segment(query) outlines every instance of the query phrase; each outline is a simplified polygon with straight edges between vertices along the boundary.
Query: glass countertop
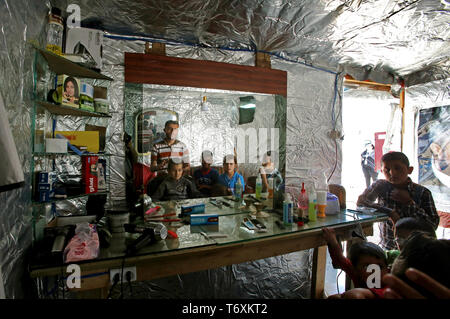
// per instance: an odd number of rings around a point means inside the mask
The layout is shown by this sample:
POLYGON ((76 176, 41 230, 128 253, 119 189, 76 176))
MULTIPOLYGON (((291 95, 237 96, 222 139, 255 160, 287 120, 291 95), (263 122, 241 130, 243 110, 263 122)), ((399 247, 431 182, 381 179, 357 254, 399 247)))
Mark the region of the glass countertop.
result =
MULTIPOLYGON (((266 217, 256 217, 266 227, 266 231, 251 230, 243 225, 244 218, 254 217, 256 211, 245 209, 236 209, 228 207, 220 209, 209 203, 209 199, 188 200, 189 203, 205 202, 207 214, 219 213, 219 225, 190 225, 179 221, 175 222, 163 222, 167 229, 175 233, 178 238, 174 238, 170 235, 163 240, 154 241, 132 254, 127 253, 127 247, 141 235, 137 233, 113 233, 109 248, 101 248, 99 255, 96 259, 76 262, 80 264, 105 260, 118 259, 156 254, 192 248, 239 243, 265 238, 320 229, 324 227, 334 227, 352 224, 357 225, 358 222, 372 222, 386 219, 387 215, 377 212, 368 214, 349 210, 342 210, 336 214, 317 219, 317 221, 305 223, 301 227, 296 223, 286 225, 283 230, 276 221, 282 222, 282 217, 277 213, 270 210, 263 211, 266 217)), ((39 269, 63 266, 63 263, 44 264, 40 263, 31 263, 31 269, 39 269)), ((177 205, 185 204, 181 200, 177 205)))

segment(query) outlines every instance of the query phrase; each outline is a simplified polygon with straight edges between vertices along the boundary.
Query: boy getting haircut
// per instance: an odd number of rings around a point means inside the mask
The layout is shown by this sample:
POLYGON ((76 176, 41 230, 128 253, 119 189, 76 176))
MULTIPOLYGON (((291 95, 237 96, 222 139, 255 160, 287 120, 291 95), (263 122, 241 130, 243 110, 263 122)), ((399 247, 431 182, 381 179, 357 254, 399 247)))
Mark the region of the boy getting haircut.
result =
POLYGON ((408 268, 414 268, 423 272, 431 277, 446 287, 450 287, 450 240, 442 239, 438 240, 422 232, 413 232, 406 242, 404 248, 399 256, 395 261, 392 267, 392 274, 398 277, 421 294, 427 298, 437 298, 420 286, 412 282, 406 277, 405 272, 408 268))
POLYGON ((178 200, 190 198, 198 198, 203 196, 197 189, 194 183, 189 179, 182 175, 182 168, 177 173, 177 166, 182 166, 183 164, 181 160, 175 159, 170 158, 168 162, 168 167, 169 175, 164 178, 164 179, 158 187, 155 193, 151 196, 154 201, 165 200, 178 200))
POLYGON ((425 187, 413 182, 408 175, 412 173, 413 170, 406 155, 401 152, 391 152, 383 155, 381 160, 382 164, 382 171, 386 179, 380 179, 371 184, 359 197, 357 202, 357 206, 361 206, 374 207, 388 215, 390 219, 380 224, 381 246, 388 250, 397 249, 394 234, 394 224, 400 219, 406 217, 412 217, 417 219, 422 222, 429 222, 435 230, 439 223, 439 219, 431 192, 425 187))

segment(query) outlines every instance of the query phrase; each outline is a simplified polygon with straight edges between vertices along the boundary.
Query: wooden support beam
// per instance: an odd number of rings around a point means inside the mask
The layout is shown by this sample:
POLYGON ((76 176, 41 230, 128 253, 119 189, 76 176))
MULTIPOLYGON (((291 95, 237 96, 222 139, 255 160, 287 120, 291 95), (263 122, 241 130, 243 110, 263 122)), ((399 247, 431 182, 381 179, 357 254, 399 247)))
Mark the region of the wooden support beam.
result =
POLYGON ((148 54, 154 54, 161 55, 165 56, 166 54, 165 47, 165 43, 161 43, 155 42, 154 43, 146 42, 145 47, 145 53, 148 54))
POLYGON ((403 151, 404 140, 405 126, 405 109, 404 111, 405 105, 405 89, 403 88, 401 89, 400 98, 400 102, 399 107, 400 105, 402 115, 401 130, 401 151, 403 151))
POLYGON ((171 57, 154 54, 147 54, 131 53, 125 52, 125 82, 132 83, 141 83, 167 85, 217 89, 231 90, 280 95, 287 97, 287 72, 280 70, 211 61, 171 57))
POLYGON ((271 68, 271 64, 270 55, 265 53, 257 52, 256 51, 255 58, 255 65, 256 67, 269 68, 269 69, 271 68))

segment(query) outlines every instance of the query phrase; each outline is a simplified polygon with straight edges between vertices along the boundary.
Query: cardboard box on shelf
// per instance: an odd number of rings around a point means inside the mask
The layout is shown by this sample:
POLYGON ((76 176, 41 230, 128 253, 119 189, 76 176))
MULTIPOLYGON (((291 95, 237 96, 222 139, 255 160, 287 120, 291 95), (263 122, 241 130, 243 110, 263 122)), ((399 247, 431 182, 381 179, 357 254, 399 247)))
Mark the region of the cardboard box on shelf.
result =
POLYGON ((86 146, 88 151, 94 153, 99 153, 99 131, 55 131, 55 135, 60 134, 64 136, 68 139, 71 144, 77 147, 81 147, 86 146))
POLYGON ((95 67, 101 70, 102 66, 102 55, 103 35, 103 31, 89 28, 75 27, 77 28, 68 28, 66 34, 65 50, 65 54, 89 54, 95 62, 95 67))
POLYGON ((45 151, 48 153, 67 153, 67 141, 66 139, 52 138, 46 138, 45 141, 45 151))
POLYGON ((79 108, 80 86, 80 81, 75 77, 69 76, 64 74, 56 75, 56 87, 57 97, 56 102, 62 105, 68 106, 76 108, 79 108))
POLYGON ((83 155, 82 158, 82 181, 85 194, 97 193, 98 189, 98 175, 97 168, 98 160, 98 156, 83 155))

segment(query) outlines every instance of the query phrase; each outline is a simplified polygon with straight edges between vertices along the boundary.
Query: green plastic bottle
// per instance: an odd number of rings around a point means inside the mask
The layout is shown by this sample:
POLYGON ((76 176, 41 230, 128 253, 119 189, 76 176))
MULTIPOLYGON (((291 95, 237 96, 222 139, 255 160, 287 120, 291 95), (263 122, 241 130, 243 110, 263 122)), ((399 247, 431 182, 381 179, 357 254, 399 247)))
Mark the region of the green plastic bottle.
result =
POLYGON ((258 175, 256 180, 255 191, 255 196, 258 201, 261 197, 262 185, 262 180, 260 175, 258 175))
POLYGON ((316 194, 314 190, 310 190, 310 192, 308 196, 309 203, 308 208, 308 219, 313 222, 317 221, 317 217, 316 204, 317 203, 316 198, 316 194))

